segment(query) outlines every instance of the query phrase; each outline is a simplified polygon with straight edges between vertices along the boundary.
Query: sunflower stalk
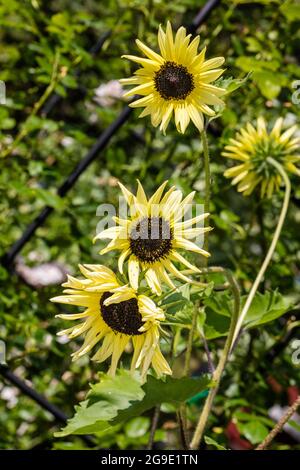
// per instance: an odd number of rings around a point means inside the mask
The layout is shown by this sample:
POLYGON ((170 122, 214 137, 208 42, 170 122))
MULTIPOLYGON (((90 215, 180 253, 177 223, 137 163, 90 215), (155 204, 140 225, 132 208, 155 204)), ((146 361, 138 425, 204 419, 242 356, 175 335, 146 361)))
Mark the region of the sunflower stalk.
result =
POLYGON ((190 364, 194 335, 196 330, 197 318, 199 310, 200 305, 199 301, 195 303, 192 319, 191 329, 190 329, 185 357, 184 372, 184 376, 188 376, 190 372, 190 364))
MULTIPOLYGON (((204 213, 209 213, 210 201, 210 168, 209 153, 208 142, 206 132, 204 128, 201 132, 201 137, 203 146, 204 158, 205 180, 205 192, 204 209, 204 213)), ((195 331, 196 327, 197 318, 199 310, 199 302, 195 306, 193 314, 191 327, 188 339, 187 351, 186 351, 184 371, 184 375, 189 375, 189 367, 192 349, 192 344, 195 331)), ((208 249, 208 232, 204 232, 204 250, 207 251, 208 249)), ((207 260, 205 257, 204 262, 207 266, 207 260)), ((207 223, 209 226, 208 217, 207 219, 207 223)))
MULTIPOLYGON (((210 205, 211 185, 210 164, 210 160, 208 142, 206 131, 204 128, 201 132, 201 138, 203 147, 204 159, 205 182, 205 187, 204 210, 205 213, 209 213, 210 205)), ((208 251, 208 231, 204 235, 204 250, 208 251)), ((206 220, 207 227, 209 225, 209 215, 206 220)))
MULTIPOLYGON (((202 142, 204 155, 205 185, 204 212, 205 213, 209 213, 210 203, 210 164, 208 142, 205 127, 200 133, 202 142)), ((187 350, 186 351, 184 369, 184 376, 188 376, 190 372, 190 363, 192 350, 193 340, 196 328, 198 312, 199 312, 200 302, 196 302, 193 313, 191 327, 188 338, 187 350)), ((183 425, 183 432, 186 436, 186 428, 185 424, 186 422, 185 418, 186 414, 186 405, 184 404, 180 407, 179 416, 183 425)), ((204 232, 204 245, 203 247, 205 251, 208 251, 208 232, 204 232)), ((205 257, 204 264, 207 265, 207 260, 205 257)), ((207 217, 207 224, 209 227, 209 222, 207 217)))
POLYGON ((216 369, 215 370, 212 377, 213 387, 211 388, 206 400, 204 407, 200 416, 193 438, 189 448, 193 450, 198 448, 200 444, 212 406, 215 397, 218 390, 222 375, 229 356, 230 350, 235 329, 238 319, 240 311, 240 293, 238 284, 230 271, 220 267, 213 267, 209 268, 202 268, 202 274, 219 273, 224 273, 231 287, 234 300, 234 306, 228 334, 222 354, 216 369))
POLYGON ((279 163, 271 157, 268 157, 268 162, 276 168, 279 173, 282 177, 285 184, 285 192, 284 199, 280 215, 277 224, 273 237, 271 244, 265 258, 254 282, 248 296, 236 326, 233 338, 232 339, 231 350, 241 330, 244 321, 251 306, 252 302, 254 298, 259 285, 273 256, 277 243, 279 239, 284 222, 287 214, 289 203, 290 198, 291 186, 290 181, 285 171, 280 163, 279 163))

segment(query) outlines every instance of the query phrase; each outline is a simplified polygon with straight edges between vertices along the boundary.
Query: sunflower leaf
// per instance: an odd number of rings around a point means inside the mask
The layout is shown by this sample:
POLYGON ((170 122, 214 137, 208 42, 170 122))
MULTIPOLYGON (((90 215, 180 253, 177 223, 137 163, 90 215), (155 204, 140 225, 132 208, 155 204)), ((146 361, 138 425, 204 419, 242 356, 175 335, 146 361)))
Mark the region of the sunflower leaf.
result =
POLYGON ((55 434, 59 438, 71 434, 77 434, 96 433, 105 431, 111 429, 110 421, 117 416, 119 410, 129 408, 131 401, 143 399, 144 394, 140 382, 124 371, 120 371, 120 373, 114 377, 103 374, 100 375, 100 383, 91 386, 91 390, 88 392, 87 399, 81 402, 79 406, 75 407, 76 414, 69 420, 67 425, 62 431, 55 434))
POLYGON ((67 426, 61 431, 55 434, 58 437, 63 437, 70 434, 102 433, 112 429, 112 427, 122 422, 134 417, 139 416, 148 410, 164 402, 172 403, 176 405, 187 400, 197 393, 210 387, 210 378, 207 374, 197 378, 186 378, 176 379, 168 376, 165 380, 159 380, 149 375, 146 384, 142 384, 137 376, 132 376, 128 371, 120 370, 116 376, 112 377, 102 374, 100 382, 92 386, 85 401, 75 408, 76 412, 73 418, 69 420, 67 426))
POLYGON ((259 421, 248 421, 250 422, 242 423, 238 423, 237 425, 239 432, 254 445, 259 443, 263 441, 268 434, 268 428, 263 424, 259 421))
POLYGON ((206 444, 212 446, 217 450, 228 450, 225 447, 217 443, 215 440, 208 436, 204 436, 204 440, 206 444))
MULTIPOLYGON (((288 299, 284 297, 277 291, 269 291, 263 294, 257 293, 255 296, 246 317, 245 316, 243 327, 246 329, 253 328, 272 321, 281 316, 291 309, 291 305, 288 299)), ((233 308, 233 302, 229 295, 223 293, 221 294, 217 294, 205 300, 206 321, 204 327, 205 335, 207 339, 211 339, 226 335, 229 329, 231 313, 233 308)), ((242 296, 242 305, 245 303, 247 296, 242 296)))
POLYGON ((116 424, 120 422, 139 415, 161 403, 171 403, 178 405, 192 397, 196 394, 209 388, 211 384, 211 380, 209 375, 204 374, 200 377, 194 378, 189 378, 185 377, 177 379, 168 376, 165 380, 159 380, 149 375, 147 382, 142 387, 145 394, 141 401, 135 401, 129 408, 121 410, 117 417, 113 420, 113 424, 116 424))
POLYGON ((227 95, 234 92, 235 91, 241 87, 246 84, 246 83, 250 78, 252 74, 251 70, 242 78, 235 78, 231 77, 225 78, 220 78, 217 82, 220 87, 225 89, 227 95))

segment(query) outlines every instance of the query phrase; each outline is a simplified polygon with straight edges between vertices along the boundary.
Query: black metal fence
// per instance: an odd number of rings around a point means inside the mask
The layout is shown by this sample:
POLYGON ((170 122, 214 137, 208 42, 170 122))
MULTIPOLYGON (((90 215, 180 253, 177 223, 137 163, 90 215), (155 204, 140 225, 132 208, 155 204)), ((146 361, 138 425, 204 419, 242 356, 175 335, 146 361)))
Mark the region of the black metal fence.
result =
MULTIPOLYGON (((108 145, 111 139, 128 120, 133 109, 126 105, 114 122, 105 129, 85 156, 57 189, 57 195, 63 198, 74 185, 79 178, 95 159, 101 157, 101 153, 108 145)), ((0 364, 0 373, 4 379, 19 389, 20 391, 28 396, 44 409, 51 413, 54 419, 59 422, 65 424, 68 418, 63 411, 49 401, 11 371, 7 365, 0 364)), ((5 268, 13 272, 13 264, 16 257, 35 234, 36 230, 44 223, 54 210, 53 207, 45 206, 34 220, 27 226, 22 235, 12 246, 2 258, 2 263, 5 268)), ((190 33, 195 33, 198 27, 207 19, 210 14, 221 2, 221 0, 208 0, 187 28, 190 33)), ((59 103, 63 98, 54 92, 46 103, 41 111, 41 115, 45 116, 51 112, 59 103)), ((99 37, 99 39, 92 47, 89 52, 94 55, 100 52, 106 39, 110 36, 110 30, 99 37)), ((95 441, 89 436, 80 436, 89 446, 93 446, 95 441)), ((80 75, 80 69, 75 72, 80 75)))

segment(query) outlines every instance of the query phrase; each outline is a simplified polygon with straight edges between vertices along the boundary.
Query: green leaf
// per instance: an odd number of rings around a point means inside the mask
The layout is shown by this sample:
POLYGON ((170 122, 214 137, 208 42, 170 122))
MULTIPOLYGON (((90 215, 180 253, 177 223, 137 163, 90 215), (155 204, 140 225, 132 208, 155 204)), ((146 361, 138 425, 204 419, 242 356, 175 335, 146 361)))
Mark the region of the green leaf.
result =
MULTIPOLYGON (((279 317, 292 308, 290 302, 277 291, 269 291, 264 294, 256 293, 247 315, 244 320, 243 327, 249 329, 270 322, 279 317)), ((214 296, 204 300, 206 317, 206 321, 204 327, 204 332, 207 339, 211 339, 226 335, 228 331, 233 307, 233 301, 229 295, 224 293, 216 293, 214 296)), ((247 296, 243 296, 241 300, 242 305, 245 303, 247 296)))
POLYGON ((288 0, 283 3, 279 8, 282 14, 286 17, 288 21, 292 22, 295 21, 300 20, 300 6, 299 1, 295 0, 296 1, 292 1, 288 0))
POLYGON ((115 377, 111 377, 104 374, 100 374, 100 383, 95 385, 91 385, 91 389, 85 401, 81 402, 79 406, 75 407, 76 412, 73 418, 69 420, 67 426, 60 432, 56 433, 56 436, 60 437, 72 434, 77 434, 94 433, 110 429, 111 425, 107 422, 115 418, 120 410, 129 407, 131 402, 137 400, 141 400, 144 395, 140 382, 124 371, 120 371, 115 377))
POLYGON ((288 423, 290 426, 299 432, 300 432, 300 423, 297 422, 293 420, 289 420, 288 423))
POLYGON ((205 297, 209 297, 213 291, 214 283, 210 282, 204 287, 195 286, 191 289, 188 284, 179 287, 178 292, 171 294, 164 299, 162 306, 167 314, 166 316, 167 320, 166 324, 175 325, 190 328, 192 322, 192 318, 195 306, 195 301, 205 297))
POLYGON ((226 94, 228 94, 232 93, 241 87, 248 81, 251 76, 251 72, 250 72, 244 77, 235 79, 232 77, 217 80, 217 85, 221 87, 226 89, 226 94))
POLYGON ((173 378, 168 376, 165 381, 159 380, 151 376, 149 376, 147 381, 143 387, 142 387, 145 393, 143 398, 141 401, 137 401, 129 408, 120 412, 117 418, 112 422, 115 424, 134 416, 139 416, 147 410, 152 408, 161 403, 172 403, 179 404, 186 401, 197 393, 198 393, 210 387, 210 377, 207 375, 203 375, 198 378, 189 378, 185 377, 178 379, 173 378))
POLYGON ((169 313, 171 314, 177 312, 183 308, 189 303, 190 297, 190 285, 186 284, 181 286, 175 291, 177 292, 173 292, 165 298, 162 304, 163 308, 169 313))
MULTIPOLYGON (((250 308, 246 317, 244 321, 244 327, 249 328, 256 327, 263 324, 268 323, 281 316, 291 309, 291 305, 289 300, 281 295, 278 291, 269 291, 264 294, 257 293, 254 298, 250 308)), ((244 303, 246 300, 246 296, 241 299, 244 303)))
POLYGON ((256 72, 268 70, 274 71, 278 70, 280 66, 280 62, 276 60, 267 61, 247 56, 239 56, 234 64, 241 69, 246 72, 256 72))
MULTIPOLYGON (((171 326, 180 326, 183 328, 190 328, 191 326, 192 321, 192 317, 194 310, 194 306, 192 302, 187 302, 186 300, 186 304, 184 306, 182 305, 178 306, 178 312, 174 314, 173 315, 168 313, 166 314, 166 324, 170 325, 171 326)), ((171 310, 167 309, 167 312, 171 310)))
POLYGON ((213 439, 211 437, 205 436, 204 435, 204 440, 207 445, 211 445, 212 446, 218 450, 228 450, 225 447, 219 444, 213 439))
POLYGON ((226 335, 229 329, 231 313, 232 313, 233 303, 231 299, 228 295, 224 294, 215 294, 214 296, 209 298, 204 301, 205 306, 206 320, 204 327, 204 334, 207 339, 211 339, 216 338, 220 336, 226 335))
POLYGON ((137 438, 142 436, 146 434, 150 426, 150 419, 146 417, 138 417, 129 421, 125 426, 125 432, 128 437, 133 438, 137 438))
POLYGON ((186 378, 176 379, 168 376, 165 381, 149 376, 147 382, 142 385, 137 376, 132 376, 128 371, 120 370, 114 378, 101 373, 100 383, 91 386, 91 389, 87 396, 87 399, 77 406, 75 416, 69 420, 67 426, 60 432, 56 433, 56 437, 61 437, 71 434, 78 434, 106 432, 112 429, 112 426, 140 415, 160 403, 167 402, 178 404, 187 400, 197 393, 209 387, 210 380, 209 376, 204 375, 199 378, 186 378))
POLYGON ((64 208, 64 202, 62 198, 56 194, 42 188, 33 188, 32 190, 36 196, 44 202, 49 206, 54 208, 58 210, 64 208))
POLYGON ((268 428, 263 424, 259 421, 249 421, 251 422, 242 423, 238 423, 237 427, 241 433, 247 439, 253 444, 257 444, 263 441, 268 434, 268 428))
POLYGON ((240 422, 257 421, 258 421, 265 425, 270 427, 271 429, 274 424, 274 423, 271 419, 264 416, 258 416, 254 414, 243 412, 238 410, 234 412, 233 418, 238 421, 240 422))
POLYGON ((263 71, 259 72, 255 72, 253 75, 254 80, 256 81, 257 85, 263 96, 270 100, 276 98, 279 94, 281 90, 281 85, 278 79, 278 74, 275 74, 269 71, 263 71))

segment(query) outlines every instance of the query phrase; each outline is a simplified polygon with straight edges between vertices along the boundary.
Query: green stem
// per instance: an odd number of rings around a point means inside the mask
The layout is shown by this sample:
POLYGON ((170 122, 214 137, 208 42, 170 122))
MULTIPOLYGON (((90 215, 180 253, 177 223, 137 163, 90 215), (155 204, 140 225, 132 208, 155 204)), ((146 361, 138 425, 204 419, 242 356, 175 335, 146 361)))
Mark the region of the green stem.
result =
MULTIPOLYGON (((204 159, 205 183, 204 211, 205 213, 209 213, 210 203, 210 164, 208 142, 206 132, 204 127, 201 133, 201 138, 203 147, 204 159)), ((185 357, 184 375, 189 375, 190 369, 190 361, 191 357, 193 340, 197 322, 197 318, 199 309, 199 303, 197 302, 194 309, 191 328, 189 333, 187 349, 185 357)), ((179 415, 182 421, 184 428, 183 432, 186 433, 185 424, 185 415, 186 410, 185 405, 182 405, 180 411, 179 415)), ((204 250, 208 251, 208 232, 204 232, 204 242, 203 246, 204 250)), ((209 225, 209 216, 206 220, 206 224, 209 225)), ((207 260, 205 257, 204 264, 207 267, 207 260)))
MULTIPOLYGON (((202 142, 204 155, 205 184, 204 212, 206 213, 209 212, 210 202, 210 168, 209 153, 208 142, 206 132, 204 128, 200 133, 202 142)), ((192 320, 192 325, 189 334, 188 343, 185 360, 184 375, 188 375, 189 371, 189 366, 191 355, 192 345, 198 312, 199 308, 199 303, 195 307, 192 320)), ((208 248, 208 231, 204 235, 204 248, 207 252, 208 248)), ((205 257, 205 265, 207 265, 207 260, 205 257)), ((207 218, 206 224, 210 225, 207 218)))
POLYGON ((286 216, 289 204, 291 188, 290 180, 289 179, 281 164, 272 158, 268 157, 268 162, 272 164, 278 171, 282 177, 284 181, 285 185, 285 194, 283 203, 280 215, 277 224, 273 237, 271 244, 261 267, 253 284, 246 301, 236 326, 232 342, 231 348, 232 348, 237 338, 242 327, 243 323, 251 305, 259 285, 273 256, 280 235, 286 216))
POLYGON ((231 272, 221 267, 212 267, 210 268, 202 269, 203 274, 216 273, 224 273, 226 276, 231 287, 234 299, 234 307, 227 338, 221 357, 212 378, 213 382, 213 386, 210 390, 198 422, 190 447, 192 449, 196 449, 199 447, 206 425, 212 406, 214 399, 218 390, 222 375, 224 369, 228 358, 236 325, 239 316, 240 308, 240 294, 238 285, 231 272))
POLYGON ((197 318, 199 310, 199 302, 196 302, 194 308, 194 312, 193 312, 191 328, 189 334, 187 348, 185 356, 184 375, 184 376, 188 376, 190 371, 190 362, 192 350, 193 340, 194 335, 196 328, 197 318))
MULTIPOLYGON (((201 133, 201 138, 203 147, 204 159, 205 182, 205 187, 204 208, 204 212, 209 214, 210 206, 211 185, 210 164, 210 160, 208 142, 206 131, 204 128, 201 133)), ((204 235, 204 250, 208 251, 208 231, 204 235)), ((209 225, 209 215, 206 220, 206 224, 209 225)))

